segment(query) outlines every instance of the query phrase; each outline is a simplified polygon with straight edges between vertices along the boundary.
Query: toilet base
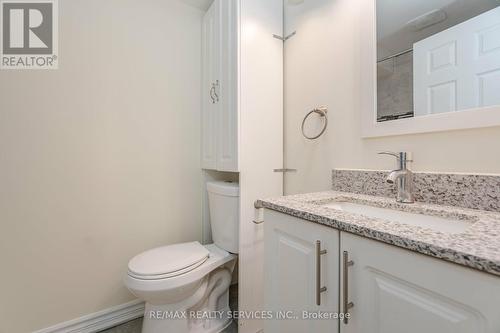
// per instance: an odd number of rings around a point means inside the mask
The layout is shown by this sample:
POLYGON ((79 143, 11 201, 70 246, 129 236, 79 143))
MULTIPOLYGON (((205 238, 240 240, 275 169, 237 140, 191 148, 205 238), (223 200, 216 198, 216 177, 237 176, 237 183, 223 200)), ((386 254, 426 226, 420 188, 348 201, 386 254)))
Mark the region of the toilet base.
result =
MULTIPOLYGON (((168 333, 172 332, 181 333, 217 333, 222 331, 232 323, 232 319, 230 315, 230 309, 226 304, 226 308, 218 308, 215 312, 208 312, 205 310, 197 310, 193 309, 187 310, 176 310, 174 306, 170 305, 154 305, 146 303, 145 313, 143 322, 142 333, 168 333)), ((228 302, 229 293, 227 290, 220 298, 219 302, 223 304, 228 302)))
POLYGON ((142 333, 218 333, 231 324, 232 314, 229 307, 229 287, 231 283, 233 270, 236 264, 237 256, 219 248, 214 244, 204 245, 210 252, 209 258, 201 265, 188 272, 174 277, 159 279, 139 279, 128 274, 124 277, 125 285, 136 297, 145 301, 146 307, 144 316, 142 333))
POLYGON ((230 325, 232 321, 231 312, 229 306, 229 288, 231 277, 233 263, 230 268, 222 267, 214 271, 205 278, 200 286, 192 296, 180 303, 157 305, 146 302, 142 333, 216 333, 220 332, 230 325))
POLYGON ((223 315, 217 318, 206 320, 201 320, 196 323, 192 323, 189 328, 189 333, 218 333, 222 331, 226 328, 232 323, 232 319, 227 315, 230 311, 228 307, 226 310, 223 310, 223 315))

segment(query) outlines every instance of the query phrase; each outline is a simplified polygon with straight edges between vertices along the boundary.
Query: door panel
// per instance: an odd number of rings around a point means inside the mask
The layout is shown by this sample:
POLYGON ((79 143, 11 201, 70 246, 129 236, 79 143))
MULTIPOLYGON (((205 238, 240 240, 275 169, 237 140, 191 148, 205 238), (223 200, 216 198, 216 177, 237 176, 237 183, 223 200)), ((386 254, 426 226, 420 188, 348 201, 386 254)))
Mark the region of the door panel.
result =
POLYGON ((202 90, 202 136, 201 149, 202 155, 201 160, 202 168, 207 169, 216 169, 217 165, 216 145, 217 145, 216 139, 217 129, 218 105, 214 99, 213 83, 217 81, 218 65, 218 31, 219 27, 218 20, 219 1, 215 0, 205 15, 203 21, 202 51, 203 55, 202 90))
POLYGON ((500 6, 476 17, 427 38, 414 44, 414 85, 415 115, 422 115, 463 110, 478 107, 500 105, 500 94, 496 93, 500 80, 500 6))
POLYGON ((218 90, 219 100, 219 109, 217 145, 217 169, 221 171, 228 171, 237 172, 239 167, 238 154, 238 105, 237 101, 238 93, 238 58, 238 11, 237 2, 233 0, 220 0, 220 38, 221 42, 220 49, 220 72, 218 90))
MULTIPOLYGON (((351 318, 347 324, 341 322, 340 329, 342 333, 398 333, 402 332, 415 333, 427 332, 436 333, 491 333, 500 331, 500 311, 498 307, 500 300, 500 279, 489 275, 375 241, 341 232, 341 249, 348 252, 349 259, 354 261, 354 265, 348 268, 348 298, 355 306, 349 310, 351 318)), ((341 294, 341 303, 345 300, 341 294)))
POLYGON ((309 319, 304 319, 303 310, 310 313, 321 311, 332 313, 337 313, 338 306, 338 231, 282 214, 270 211, 265 211, 265 302, 267 310, 271 310, 276 314, 291 311, 290 316, 282 320, 269 320, 265 322, 265 331, 274 333, 333 332, 338 332, 338 320, 332 319, 327 320, 309 319), (317 257, 316 244, 320 240, 320 249, 328 251, 324 255, 320 255, 321 269, 320 287, 327 287, 326 291, 321 294, 321 305, 316 305, 316 261, 317 257))
POLYGON ((376 310, 375 318, 378 318, 377 332, 405 332, 409 333, 432 332, 479 332, 484 331, 484 323, 480 313, 451 299, 399 279, 394 276, 387 275, 374 269, 367 269, 368 278, 374 285, 374 306, 376 310))

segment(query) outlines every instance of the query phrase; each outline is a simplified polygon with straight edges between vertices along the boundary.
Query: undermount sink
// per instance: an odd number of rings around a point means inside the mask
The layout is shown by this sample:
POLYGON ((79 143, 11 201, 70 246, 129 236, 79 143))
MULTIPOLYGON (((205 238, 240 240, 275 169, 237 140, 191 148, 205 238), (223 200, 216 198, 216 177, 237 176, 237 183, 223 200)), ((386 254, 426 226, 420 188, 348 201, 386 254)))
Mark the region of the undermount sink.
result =
POLYGON ((447 233, 459 233, 464 231, 471 226, 471 221, 421 214, 408 212, 386 208, 382 208, 368 205, 344 201, 339 201, 337 202, 330 202, 323 205, 325 207, 356 214, 368 217, 382 219, 388 221, 431 229, 437 231, 447 233))

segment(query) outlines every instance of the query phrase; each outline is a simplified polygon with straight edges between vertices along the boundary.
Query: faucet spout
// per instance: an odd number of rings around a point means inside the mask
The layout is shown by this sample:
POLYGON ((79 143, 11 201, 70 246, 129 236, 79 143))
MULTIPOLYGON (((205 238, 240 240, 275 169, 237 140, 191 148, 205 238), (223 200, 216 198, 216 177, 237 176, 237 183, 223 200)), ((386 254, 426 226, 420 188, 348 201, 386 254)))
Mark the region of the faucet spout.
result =
POLYGON ((396 183, 396 181, 400 178, 405 176, 406 175, 406 171, 398 170, 393 170, 395 171, 391 171, 387 177, 386 182, 392 184, 396 183))
POLYGON ((397 158, 398 162, 399 169, 390 172, 386 179, 387 183, 396 184, 397 195, 396 196, 396 201, 400 203, 413 203, 415 202, 413 194, 413 173, 407 167, 407 162, 412 161, 407 156, 408 153, 404 152, 396 153, 387 152, 383 152, 379 154, 391 155, 397 158))
POLYGON ((413 203, 415 202, 413 194, 413 174, 410 170, 406 169, 407 170, 395 170, 389 173, 386 179, 387 182, 391 184, 396 184, 396 189, 397 193, 396 197, 396 201, 400 203, 413 203))

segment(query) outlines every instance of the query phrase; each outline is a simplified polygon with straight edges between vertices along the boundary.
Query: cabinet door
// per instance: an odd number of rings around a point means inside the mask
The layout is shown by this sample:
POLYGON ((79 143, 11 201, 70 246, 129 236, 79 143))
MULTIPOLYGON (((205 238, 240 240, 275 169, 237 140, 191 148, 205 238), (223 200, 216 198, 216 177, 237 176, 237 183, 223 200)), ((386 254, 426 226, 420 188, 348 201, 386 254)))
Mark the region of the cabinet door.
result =
POLYGON ((220 18, 219 22, 220 30, 220 74, 218 80, 219 111, 217 141, 217 169, 221 171, 229 171, 238 172, 238 105, 237 101, 238 87, 238 11, 238 7, 239 1, 229 0, 220 0, 220 18))
POLYGON ((311 313, 320 311, 332 314, 338 312, 338 289, 339 231, 282 214, 266 210, 265 215, 265 232, 264 237, 265 259, 265 283, 264 294, 266 309, 286 316, 286 319, 265 320, 264 325, 264 331, 273 333, 338 332, 338 320, 334 319, 323 320, 313 319, 303 319, 303 311, 311 313), (320 284, 317 286, 317 261, 318 255, 321 261, 320 284), (317 304, 317 287, 327 287, 326 291, 320 293, 320 305, 317 304), (317 241, 320 241, 320 250, 327 250, 326 254, 317 255, 317 241))
MULTIPOLYGON (((420 333, 424 332, 435 333, 487 333, 500 332, 500 278, 426 256, 347 233, 341 233, 341 250, 348 252, 348 259, 355 263, 348 268, 348 300, 355 305, 349 310, 351 317, 347 324, 341 322, 340 331, 344 333, 420 333)), ((341 312, 344 308, 343 278, 341 278, 341 312)), ((343 274, 343 262, 341 268, 343 274)))
POLYGON ((201 160, 202 168, 207 169, 217 169, 217 131, 218 108, 220 104, 217 101, 217 88, 216 84, 218 79, 219 74, 219 12, 220 2, 216 0, 211 6, 205 15, 203 21, 202 52, 203 63, 202 76, 202 145, 201 149, 202 153, 201 160))

